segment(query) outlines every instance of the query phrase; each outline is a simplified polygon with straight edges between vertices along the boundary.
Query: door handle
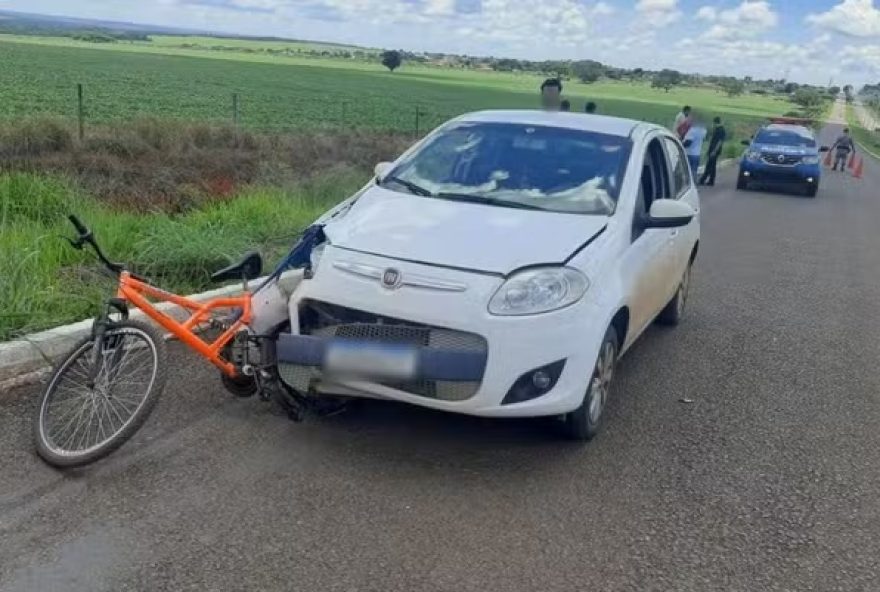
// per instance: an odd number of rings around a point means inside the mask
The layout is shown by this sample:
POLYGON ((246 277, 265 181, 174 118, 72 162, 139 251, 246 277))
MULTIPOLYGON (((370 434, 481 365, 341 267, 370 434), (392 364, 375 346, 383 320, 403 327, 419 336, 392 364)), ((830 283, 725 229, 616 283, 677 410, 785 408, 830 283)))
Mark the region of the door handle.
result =
POLYGON ((675 237, 678 236, 679 232, 679 230, 677 229, 673 229, 672 231, 671 229, 670 235, 671 237, 675 237))

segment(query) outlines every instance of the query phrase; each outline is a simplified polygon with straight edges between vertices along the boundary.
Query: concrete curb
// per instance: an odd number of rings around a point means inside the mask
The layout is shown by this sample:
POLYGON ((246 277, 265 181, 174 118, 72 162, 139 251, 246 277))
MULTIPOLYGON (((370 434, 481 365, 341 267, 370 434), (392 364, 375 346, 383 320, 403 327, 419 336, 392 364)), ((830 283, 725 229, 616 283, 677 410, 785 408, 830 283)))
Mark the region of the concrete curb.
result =
MULTIPOLYGON (((11 388, 35 383, 40 381, 58 359, 69 351, 75 343, 89 334, 92 324, 92 318, 71 324, 24 336, 18 339, 0 344, 0 396, 11 388)), ((242 293, 242 285, 232 285, 189 296, 190 299, 200 302, 223 296, 237 295, 242 293)), ((186 311, 170 303, 162 303, 156 306, 161 311, 179 320, 188 317, 186 311)), ((148 322, 154 326, 159 327, 140 310, 132 310, 130 318, 148 322)), ((250 283, 257 286, 266 278, 260 278, 250 283)))

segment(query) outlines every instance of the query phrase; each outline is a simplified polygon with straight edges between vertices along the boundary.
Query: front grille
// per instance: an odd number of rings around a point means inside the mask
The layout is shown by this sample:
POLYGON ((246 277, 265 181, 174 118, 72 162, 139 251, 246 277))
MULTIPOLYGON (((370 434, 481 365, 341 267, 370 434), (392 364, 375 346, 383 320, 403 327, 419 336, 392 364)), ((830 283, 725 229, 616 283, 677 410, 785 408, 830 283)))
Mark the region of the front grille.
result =
POLYGON ((794 166, 801 162, 802 157, 801 156, 770 153, 765 153, 761 156, 763 161, 768 164, 778 166, 794 166))
MULTIPOLYGON (((377 315, 363 311, 315 301, 305 301, 300 309, 300 334, 366 340, 451 350, 487 352, 487 341, 479 335, 377 315)), ((480 387, 480 382, 469 382, 421 380, 405 383, 381 382, 385 386, 423 397, 451 401, 461 401, 471 398, 480 387)), ((282 369, 282 377, 292 388, 307 392, 312 382, 321 377, 320 369, 297 367, 282 369)))

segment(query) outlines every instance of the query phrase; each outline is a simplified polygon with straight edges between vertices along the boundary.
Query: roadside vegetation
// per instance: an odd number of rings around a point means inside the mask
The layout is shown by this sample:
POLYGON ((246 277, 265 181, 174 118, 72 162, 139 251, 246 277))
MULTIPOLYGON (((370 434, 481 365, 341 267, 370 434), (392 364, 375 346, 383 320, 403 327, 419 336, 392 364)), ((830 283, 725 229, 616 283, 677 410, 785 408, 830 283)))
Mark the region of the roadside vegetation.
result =
POLYGON ((851 130, 854 140, 875 154, 880 154, 880 133, 876 130, 869 130, 864 127, 858 117, 852 104, 848 104, 847 107, 846 117, 848 126, 851 130))
POLYGON ((249 186, 240 189, 234 196, 177 214, 159 211, 133 212, 117 208, 82 193, 75 184, 61 177, 21 172, 0 174, 0 302, 4 303, 0 315, 0 341, 29 332, 93 316, 101 300, 112 294, 113 285, 89 253, 75 251, 61 238, 73 234, 65 217, 74 211, 95 231, 110 257, 130 264, 132 269, 147 276, 173 291, 189 293, 209 288, 209 274, 226 265, 251 248, 261 250, 269 264, 277 260, 291 247, 298 231, 365 181, 364 172, 352 169, 338 169, 331 174, 322 175, 293 186, 279 187, 249 186))

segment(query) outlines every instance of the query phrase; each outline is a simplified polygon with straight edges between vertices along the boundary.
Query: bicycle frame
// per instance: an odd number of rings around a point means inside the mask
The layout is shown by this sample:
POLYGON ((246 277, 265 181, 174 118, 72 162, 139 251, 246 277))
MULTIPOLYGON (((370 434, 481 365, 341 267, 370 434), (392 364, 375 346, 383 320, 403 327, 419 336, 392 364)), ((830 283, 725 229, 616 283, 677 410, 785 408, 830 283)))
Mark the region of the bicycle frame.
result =
POLYGON ((128 271, 121 271, 119 278, 117 297, 133 305, 185 344, 197 352, 227 375, 234 378, 238 373, 237 368, 221 356, 221 351, 243 327, 248 325, 252 318, 252 294, 246 293, 237 297, 215 298, 202 303, 165 291, 133 277, 128 271), (195 333, 195 328, 204 322, 210 320, 212 311, 225 308, 239 309, 241 313, 228 329, 215 340, 211 342, 205 341, 195 333), (183 323, 158 310, 147 297, 160 301, 170 302, 191 312, 190 316, 183 323))

